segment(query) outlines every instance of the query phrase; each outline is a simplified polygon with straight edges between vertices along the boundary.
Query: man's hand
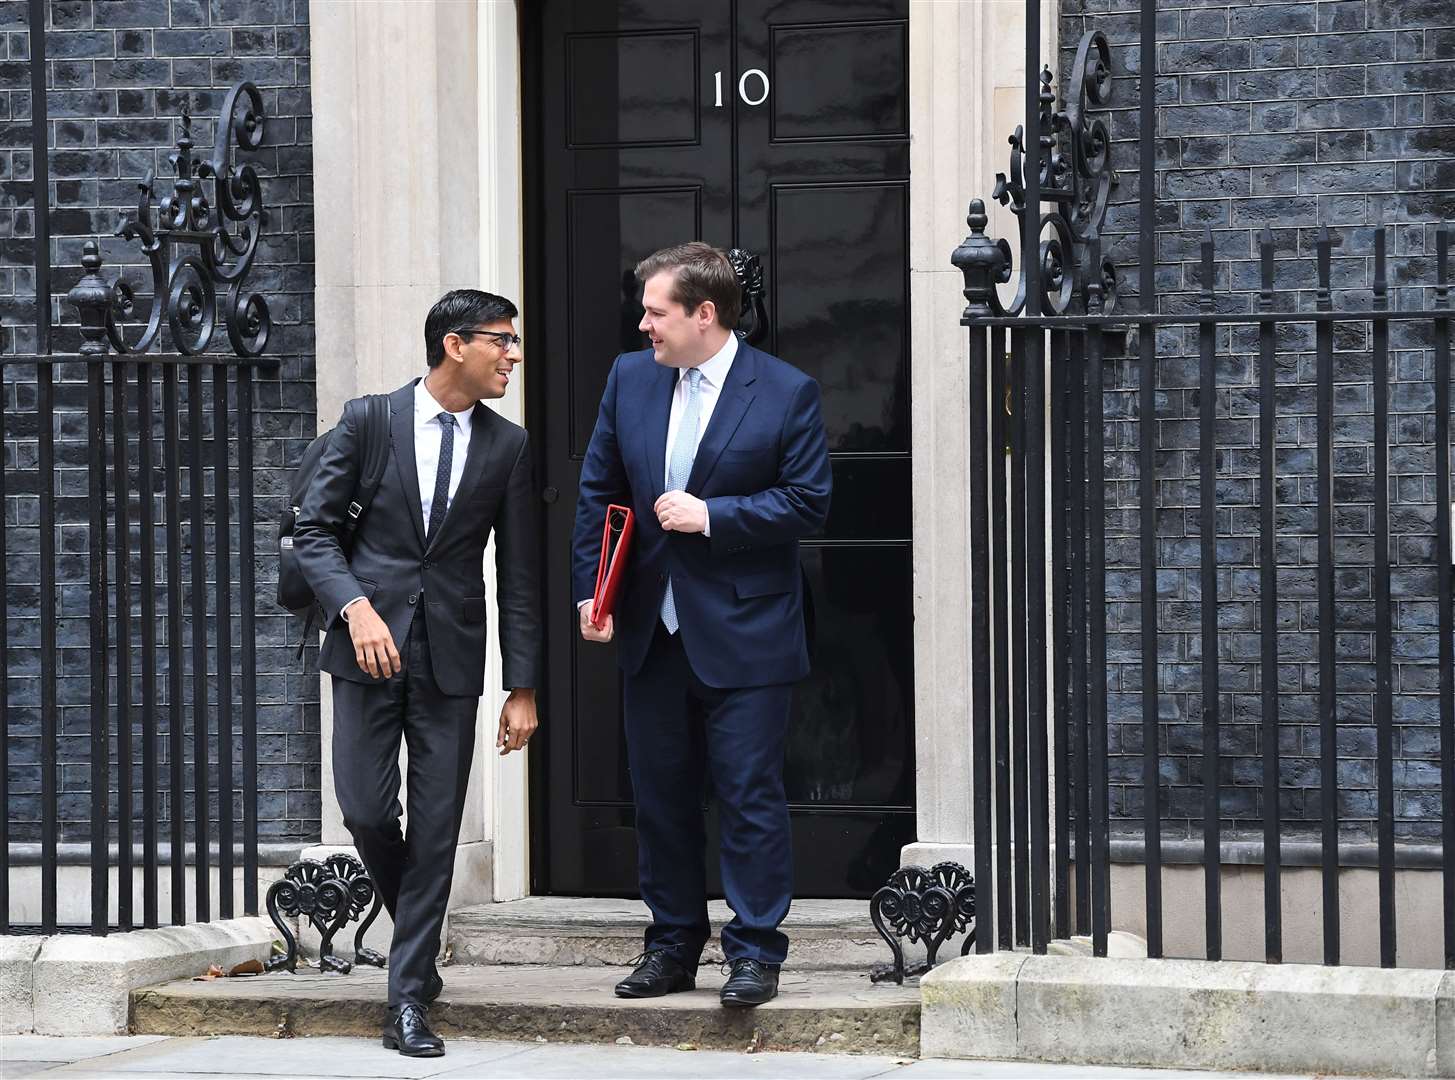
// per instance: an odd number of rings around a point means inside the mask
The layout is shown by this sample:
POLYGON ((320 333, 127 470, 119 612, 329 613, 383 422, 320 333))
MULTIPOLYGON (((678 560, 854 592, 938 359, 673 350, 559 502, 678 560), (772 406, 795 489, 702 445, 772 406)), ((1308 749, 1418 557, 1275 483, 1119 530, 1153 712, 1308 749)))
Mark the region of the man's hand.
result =
POLYGON ((588 600, 580 606, 579 612, 580 622, 580 632, 584 640, 603 643, 611 641, 614 635, 614 616, 608 615, 601 629, 597 629, 592 623, 591 619, 595 600, 588 600))
POLYGON ((387 625, 372 607, 370 600, 364 597, 348 606, 347 617, 349 630, 355 651, 356 661, 361 670, 374 678, 388 678, 402 670, 402 663, 387 625))
POLYGON ((653 507, 663 530, 689 533, 703 533, 707 527, 708 518, 707 503, 681 490, 663 492, 653 507))
POLYGON ((535 694, 534 689, 519 688, 511 690, 500 716, 496 745, 500 750, 500 755, 504 756, 512 751, 523 749, 538 725, 535 694))

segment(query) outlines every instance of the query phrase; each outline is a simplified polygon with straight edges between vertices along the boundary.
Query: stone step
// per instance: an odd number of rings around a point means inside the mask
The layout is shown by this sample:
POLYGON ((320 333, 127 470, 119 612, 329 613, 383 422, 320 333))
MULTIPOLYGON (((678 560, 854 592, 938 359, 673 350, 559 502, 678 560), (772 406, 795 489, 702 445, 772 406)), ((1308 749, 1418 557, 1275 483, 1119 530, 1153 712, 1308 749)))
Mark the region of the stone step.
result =
MULTIPOLYGON (((430 1010, 431 1021, 443 1036, 549 1042, 616 1043, 710 1049, 762 1049, 918 1056, 920 997, 917 986, 872 983, 865 974, 785 968, 778 999, 757 1009, 725 1009, 717 1001, 722 977, 715 967, 700 969, 697 990, 643 1001, 617 999, 611 992, 619 972, 584 966, 572 967, 451 965, 443 968, 445 992, 430 1010)), ((385 1018, 386 972, 362 967, 346 975, 279 972, 255 977, 177 982, 132 992, 130 1022, 133 1033, 171 1035, 378 1036, 385 1018)))
MULTIPOLYGON (((642 951, 642 933, 649 919, 646 907, 637 900, 535 896, 519 900, 461 908, 450 913, 447 937, 453 963, 493 965, 536 964, 559 966, 623 966, 642 951)), ((795 900, 782 928, 791 941, 787 967, 863 972, 892 958, 870 921, 867 900, 795 900)), ((704 966, 723 962, 718 933, 733 915, 722 900, 708 904, 713 936, 703 955, 704 966)))

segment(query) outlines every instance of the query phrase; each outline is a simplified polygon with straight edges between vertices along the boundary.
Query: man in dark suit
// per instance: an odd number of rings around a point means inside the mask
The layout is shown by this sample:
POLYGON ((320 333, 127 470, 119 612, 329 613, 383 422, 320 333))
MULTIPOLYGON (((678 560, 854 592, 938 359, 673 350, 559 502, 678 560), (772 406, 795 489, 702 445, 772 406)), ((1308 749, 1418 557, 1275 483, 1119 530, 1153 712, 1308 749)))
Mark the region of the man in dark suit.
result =
POLYGON ((733 332, 741 305, 739 285, 725 254, 706 244, 690 243, 658 252, 638 265, 645 312, 640 325, 653 347, 616 358, 582 468, 574 537, 573 584, 583 638, 594 642, 618 638, 629 763, 636 806, 640 891, 653 916, 636 970, 615 987, 619 997, 650 997, 693 988, 700 955, 708 937, 702 797, 706 773, 720 807, 722 880, 734 917, 721 934, 731 973, 720 994, 725 1005, 753 1006, 773 998, 789 942, 779 928, 791 902, 792 874, 789 819, 782 779, 785 735, 793 683, 808 674, 798 540, 822 528, 830 505, 831 477, 817 383, 793 367, 744 343, 733 332), (637 520, 631 560, 617 611, 599 631, 592 624, 592 596, 606 507, 613 502, 632 506, 637 520))
POLYGON ((444 1047, 427 1025, 425 1008, 443 989, 435 966, 472 757, 487 642, 483 555, 493 529, 497 548, 499 634, 507 699, 499 719, 497 743, 503 755, 524 746, 537 726, 535 698, 541 648, 535 507, 526 432, 480 402, 503 396, 519 356, 512 302, 477 290, 456 290, 439 299, 425 321, 429 373, 390 394, 391 461, 347 551, 340 545, 341 526, 356 495, 365 454, 362 401, 348 401, 305 497, 294 537, 298 564, 325 610, 326 632, 319 666, 332 675, 334 711, 333 760, 337 795, 346 824, 395 924, 389 959, 389 1017, 383 1044, 411 1056, 438 1056, 444 1047), (401 738, 408 747, 408 833, 401 832, 398 757, 401 738))

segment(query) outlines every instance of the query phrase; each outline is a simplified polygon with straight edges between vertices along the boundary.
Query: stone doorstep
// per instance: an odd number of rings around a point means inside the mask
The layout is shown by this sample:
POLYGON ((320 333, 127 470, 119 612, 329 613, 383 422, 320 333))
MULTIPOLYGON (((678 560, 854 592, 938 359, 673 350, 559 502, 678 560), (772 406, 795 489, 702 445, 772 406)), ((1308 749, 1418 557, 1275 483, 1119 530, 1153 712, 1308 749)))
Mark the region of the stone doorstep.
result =
MULTIPOLYGON (((712 966, 699 969, 698 990, 645 1001, 621 1000, 611 993, 619 973, 587 967, 445 966, 445 993, 431 1009, 431 1019, 444 1037, 611 1044, 627 1039, 638 1045, 677 1046, 685 1043, 705 1049, 745 1049, 756 1041, 760 1049, 918 1056, 920 994, 917 987, 871 983, 865 975, 785 968, 779 999, 756 1009, 724 1009, 716 997, 723 978, 712 966)), ((184 981, 132 992, 130 1029, 137 1034, 194 1035, 227 1034, 378 1036, 385 1017, 386 973, 365 968, 340 976, 310 972, 202 982, 184 981)))
POLYGON ((1414 1077, 1455 1075, 1455 975, 1439 970, 1342 967, 1244 962, 1001 953, 952 959, 922 979, 922 1053, 928 1057, 1000 1059, 1088 1065, 1414 1077))
MULTIPOLYGON (((447 939, 454 963, 489 965, 619 966, 627 964, 642 950, 642 932, 648 921, 647 908, 637 900, 537 896, 519 900, 459 908, 451 912, 447 939)), ((789 965, 813 969, 863 972, 890 959, 890 952, 870 922, 867 900, 796 900, 782 928, 790 940, 789 965)), ((722 963, 719 930, 733 916, 723 900, 708 904, 713 935, 703 955, 704 964, 722 963)))

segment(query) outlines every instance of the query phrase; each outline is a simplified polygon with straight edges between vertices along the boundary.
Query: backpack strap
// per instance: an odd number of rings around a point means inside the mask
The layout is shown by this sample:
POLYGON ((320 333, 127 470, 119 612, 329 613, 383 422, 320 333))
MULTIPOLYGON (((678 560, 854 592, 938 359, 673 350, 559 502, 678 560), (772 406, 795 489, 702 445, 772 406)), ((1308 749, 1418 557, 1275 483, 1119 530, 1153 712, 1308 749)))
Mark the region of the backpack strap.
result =
POLYGON ((386 471, 390 444, 390 404, 387 395, 373 394, 364 397, 365 413, 362 430, 363 458, 359 480, 354 499, 347 509, 348 520, 344 525, 351 536, 362 517, 369 507, 386 471))
MULTIPOLYGON (((350 548, 353 535, 372 501, 387 468, 390 445, 390 403, 388 395, 373 394, 362 397, 365 410, 356 457, 361 459, 359 476, 354 499, 347 508, 341 538, 346 554, 350 548)), ((311 639, 313 627, 323 622, 321 608, 316 601, 308 611, 298 648, 297 657, 301 662, 306 645, 311 639)))

